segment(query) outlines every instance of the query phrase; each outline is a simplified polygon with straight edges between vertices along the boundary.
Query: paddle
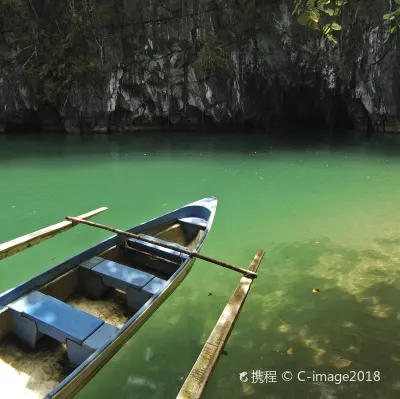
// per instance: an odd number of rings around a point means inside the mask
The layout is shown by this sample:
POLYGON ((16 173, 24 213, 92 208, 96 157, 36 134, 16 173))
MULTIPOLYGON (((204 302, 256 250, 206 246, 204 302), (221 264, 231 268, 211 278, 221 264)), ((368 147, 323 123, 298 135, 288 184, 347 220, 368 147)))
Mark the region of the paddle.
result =
MULTIPOLYGON (((68 222, 63 221, 54 225, 52 225, 42 229, 12 240, 4 243, 0 244, 0 260, 29 248, 42 242, 50 238, 75 226, 75 224, 68 222)), ((79 216, 80 219, 90 218, 108 209, 107 207, 102 207, 87 213, 79 216)))
POLYGON ((257 278, 257 273, 253 272, 253 271, 238 267, 228 263, 224 262, 205 256, 201 255, 198 253, 187 250, 180 248, 154 240, 148 239, 144 237, 115 228, 101 224, 92 222, 78 218, 66 216, 66 220, 73 222, 80 223, 106 230, 122 235, 162 247, 189 255, 189 256, 198 258, 208 262, 213 263, 226 268, 242 273, 245 277, 252 278, 257 278))

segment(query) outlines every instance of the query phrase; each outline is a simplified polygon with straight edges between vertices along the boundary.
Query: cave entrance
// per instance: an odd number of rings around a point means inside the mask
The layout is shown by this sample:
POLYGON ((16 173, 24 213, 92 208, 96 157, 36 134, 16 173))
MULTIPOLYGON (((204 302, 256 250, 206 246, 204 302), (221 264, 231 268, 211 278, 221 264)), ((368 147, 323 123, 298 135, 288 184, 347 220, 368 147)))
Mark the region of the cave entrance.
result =
POLYGON ((8 133, 14 133, 29 134, 33 133, 33 134, 41 132, 41 121, 39 116, 37 112, 33 111, 28 111, 23 116, 22 114, 20 120, 15 119, 11 120, 6 120, 5 125, 5 131, 8 133))
POLYGON ((284 92, 279 114, 279 118, 274 118, 273 123, 274 127, 311 129, 325 130, 329 129, 348 130, 353 130, 353 121, 349 115, 346 100, 342 95, 333 95, 327 94, 322 100, 319 90, 309 86, 301 85, 290 89, 284 92))

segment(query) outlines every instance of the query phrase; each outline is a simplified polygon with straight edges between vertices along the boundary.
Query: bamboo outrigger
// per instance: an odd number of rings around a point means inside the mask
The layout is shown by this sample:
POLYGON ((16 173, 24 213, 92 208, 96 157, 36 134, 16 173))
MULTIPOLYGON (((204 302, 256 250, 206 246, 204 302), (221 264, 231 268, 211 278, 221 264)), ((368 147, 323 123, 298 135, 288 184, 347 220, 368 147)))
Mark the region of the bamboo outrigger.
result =
MULTIPOLYGON (((59 223, 34 232, 2 244, 0 244, 0 260, 15 254, 29 248, 42 242, 62 232, 64 232, 70 229, 77 224, 69 221, 64 221, 59 223)), ((102 207, 87 213, 78 217, 81 219, 88 219, 103 212, 109 208, 106 207, 102 207)))
MULTIPOLYGON (((177 399, 199 399, 202 395, 225 345, 229 338, 230 334, 242 308, 244 302, 251 287, 252 279, 243 276, 225 308, 212 332, 206 342, 196 362, 178 394, 177 399)), ((259 249, 248 269, 256 273, 265 252, 259 249)))

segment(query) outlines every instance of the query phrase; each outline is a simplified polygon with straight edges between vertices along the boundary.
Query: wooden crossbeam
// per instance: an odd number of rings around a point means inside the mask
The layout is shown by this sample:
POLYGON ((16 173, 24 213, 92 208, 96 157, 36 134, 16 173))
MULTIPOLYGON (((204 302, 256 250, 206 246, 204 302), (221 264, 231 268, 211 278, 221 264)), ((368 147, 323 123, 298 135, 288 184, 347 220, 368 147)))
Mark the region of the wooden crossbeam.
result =
POLYGON ((181 247, 176 247, 167 243, 161 242, 157 240, 148 238, 132 233, 115 228, 114 227, 88 221, 77 218, 67 216, 66 219, 71 222, 82 223, 86 225, 106 230, 131 238, 141 241, 149 243, 189 255, 189 256, 204 260, 235 271, 241 273, 247 277, 257 278, 257 273, 250 270, 246 269, 206 256, 202 255, 197 252, 192 251, 185 249, 181 247))

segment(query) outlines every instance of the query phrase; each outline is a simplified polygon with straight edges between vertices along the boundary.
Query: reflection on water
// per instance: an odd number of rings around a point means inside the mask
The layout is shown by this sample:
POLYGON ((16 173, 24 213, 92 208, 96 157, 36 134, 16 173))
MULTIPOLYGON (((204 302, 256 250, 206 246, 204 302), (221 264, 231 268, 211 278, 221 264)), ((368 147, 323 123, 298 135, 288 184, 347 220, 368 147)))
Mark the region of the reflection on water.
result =
POLYGON ((289 150, 322 153, 326 152, 340 154, 349 149, 354 154, 369 156, 395 156, 399 155, 400 135, 386 135, 384 139, 363 139, 360 133, 343 132, 295 131, 274 131, 267 135, 263 132, 249 134, 248 132, 203 134, 183 133, 151 132, 106 135, 100 134, 81 137, 77 135, 20 135, 16 134, 0 135, 0 150, 1 160, 17 159, 21 156, 34 158, 47 156, 52 158, 62 156, 92 156, 123 157, 132 154, 147 156, 156 155, 174 155, 191 152, 198 156, 217 153, 236 154, 241 153, 250 155, 289 150))
POLYGON ((399 312, 400 285, 394 275, 400 266, 396 256, 387 256, 388 242, 379 251, 369 252, 336 245, 327 240, 317 245, 315 241, 280 245, 270 252, 263 266, 268 269, 269 289, 251 294, 246 305, 248 311, 243 314, 228 345, 229 358, 222 358, 207 392, 206 398, 214 397, 212 391, 220 393, 219 397, 226 397, 234 391, 233 397, 250 394, 256 397, 285 398, 289 397, 312 398, 348 398, 352 397, 383 398, 398 397, 400 368, 399 345, 395 332, 400 327, 399 312), (370 372, 371 376, 378 370, 380 381, 313 384, 313 381, 284 383, 279 377, 287 369, 295 375, 301 371, 310 376, 314 373, 327 374, 331 373, 370 372), (236 378, 242 370, 259 370, 277 370, 278 381, 272 385, 252 384, 248 388, 236 378), (330 362, 336 355, 352 361, 350 366, 338 370, 330 362), (319 287, 320 291, 316 296, 312 292, 312 287, 319 287), (288 348, 293 348, 293 355, 287 355, 288 348), (282 317, 289 325, 282 326, 282 317), (382 266, 383 261, 388 266, 386 271, 382 266), (249 330, 251 325, 251 334, 246 334, 249 330))
MULTIPOLYGON (((400 142, 396 136, 379 141, 362 142, 337 136, 315 137, 295 132, 266 137, 260 134, 220 135, 171 134, 164 133, 96 138, 8 137, 0 142, 0 178, 6 196, 2 196, 0 242, 59 221, 67 214, 80 214, 100 206, 108 206, 110 210, 95 218, 98 222, 125 228, 206 196, 219 196, 219 207, 212 230, 204 246, 203 254, 246 267, 260 248, 266 252, 256 280, 226 348, 227 356, 222 356, 206 391, 205 398, 232 399, 246 397, 274 399, 301 398, 319 399, 338 398, 397 398, 400 394, 400 339, 396 337, 400 326, 399 292, 400 288, 400 184, 400 142), (280 376, 285 370, 295 374, 303 370, 307 373, 348 373, 352 371, 380 371, 381 381, 336 383, 323 381, 283 382, 280 376), (276 371, 277 383, 240 383, 239 372, 276 371), (343 358, 342 363, 331 360, 336 357, 343 358)), ((81 398, 175 398, 179 390, 240 277, 236 273, 198 260, 188 278, 159 310, 77 397, 81 398)), ((0 289, 4 290, 106 237, 107 233, 83 225, 3 262, 0 266, 0 289)))

